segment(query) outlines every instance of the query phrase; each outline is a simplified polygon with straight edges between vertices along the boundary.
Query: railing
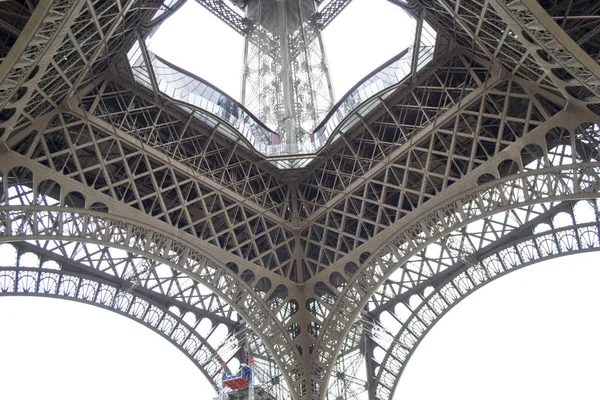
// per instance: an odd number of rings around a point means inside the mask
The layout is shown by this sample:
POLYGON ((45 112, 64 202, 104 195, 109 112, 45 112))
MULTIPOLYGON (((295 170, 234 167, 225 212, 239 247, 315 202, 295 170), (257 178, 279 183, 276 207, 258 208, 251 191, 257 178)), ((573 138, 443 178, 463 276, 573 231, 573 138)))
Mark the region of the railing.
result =
POLYGON ((219 132, 233 140, 237 140, 241 136, 246 144, 267 157, 276 159, 275 165, 281 168, 297 168, 305 163, 328 142, 336 140, 339 135, 346 132, 360 120, 355 114, 365 115, 378 104, 379 99, 385 99, 393 92, 392 88, 421 69, 434 58, 436 32, 425 23, 418 40, 415 40, 420 49, 415 53, 413 45, 378 68, 358 83, 339 101, 309 136, 311 140, 303 143, 282 143, 279 135, 265 125, 243 106, 226 94, 206 81, 175 66, 148 51, 147 55, 152 71, 148 71, 140 45, 136 43, 128 53, 129 60, 134 76, 138 82, 152 90, 153 86, 150 74, 154 74, 157 88, 161 93, 180 103, 180 106, 190 105, 206 113, 196 113, 197 118, 210 119, 219 132), (296 161, 286 162, 286 158, 296 157, 296 161), (305 156, 300 163, 299 156, 305 156), (227 123, 222 124, 219 120, 227 123))
MULTIPOLYGON (((340 125, 343 120, 357 108, 364 114, 372 106, 371 102, 364 103, 369 99, 404 80, 412 71, 413 47, 411 46, 378 69, 373 73, 365 78, 345 95, 334 107, 316 129, 313 135, 314 146, 321 149, 340 125)), ((418 55, 419 59, 416 72, 433 59, 433 46, 421 48, 418 55)), ((388 92, 381 97, 386 98, 392 92, 388 92)), ((343 132, 350 128, 347 124, 343 132)))
MULTIPOLYGON (((240 104, 211 84, 180 69, 148 51, 149 59, 159 91, 174 100, 188 104, 214 115, 231 125, 244 137, 251 146, 260 151, 265 145, 278 141, 279 136, 261 123, 247 110, 240 104)), ((134 75, 139 82, 152 89, 150 76, 138 42, 129 54, 130 63, 134 75)))

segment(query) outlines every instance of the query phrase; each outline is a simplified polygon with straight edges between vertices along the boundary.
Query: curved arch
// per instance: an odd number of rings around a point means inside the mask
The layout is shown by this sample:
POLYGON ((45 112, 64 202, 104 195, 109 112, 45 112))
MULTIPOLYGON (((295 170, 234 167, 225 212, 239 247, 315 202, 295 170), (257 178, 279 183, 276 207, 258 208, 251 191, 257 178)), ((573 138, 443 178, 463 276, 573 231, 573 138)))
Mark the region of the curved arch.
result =
MULTIPOLYGON (((599 197, 597 176, 600 169, 600 163, 580 163, 524 172, 482 185, 444 205, 437 208, 424 215, 420 214, 401 231, 394 240, 382 248, 352 277, 341 296, 352 301, 338 302, 330 312, 326 326, 342 327, 340 334, 345 338, 352 326, 341 321, 355 321, 358 316, 357 310, 361 310, 384 280, 397 278, 403 291, 413 290, 432 276, 446 270, 449 265, 441 265, 437 271, 430 271, 426 265, 410 265, 410 259, 427 248, 431 244, 446 238, 453 239, 451 234, 458 229, 462 229, 472 222, 490 219, 492 225, 497 222, 500 236, 504 236, 512 230, 529 222, 534 218, 544 214, 547 210, 541 203, 556 204, 565 201, 599 197), (513 220, 509 222, 493 221, 494 215, 507 212, 513 220), (392 276, 396 270, 400 275, 392 276)), ((317 362, 332 366, 323 374, 327 377, 323 381, 328 382, 333 366, 332 360, 339 354, 343 345, 343 341, 333 342, 333 334, 322 334, 319 340, 315 358, 317 362)), ((459 253, 452 253, 454 257, 460 256, 464 242, 460 241, 459 253)), ((447 248, 448 243, 441 243, 447 248)))
POLYGON ((144 296, 124 290, 123 285, 82 274, 39 267, 0 266, 0 296, 24 296, 49 297, 70 300, 92 305, 111 311, 129 318, 141 324, 162 336, 186 355, 201 371, 217 391, 222 359, 212 345, 191 326, 167 308, 144 296))
MULTIPOLYGON (((206 308, 214 307, 213 301, 217 298, 229 304, 228 308, 220 304, 221 318, 230 318, 232 309, 243 315, 252 315, 254 318, 244 318, 253 331, 260 343, 255 349, 263 356, 278 355, 289 360, 292 355, 285 353, 285 349, 275 337, 265 340, 266 333, 274 330, 270 325, 269 306, 260 304, 252 294, 252 290, 239 282, 231 275, 221 273, 221 268, 173 237, 154 231, 122 218, 118 219, 105 213, 83 209, 55 206, 20 205, 16 206, 0 206, 0 242, 34 242, 37 247, 49 253, 56 252, 62 256, 98 271, 115 276, 124 286, 131 285, 131 277, 143 275, 148 288, 165 296, 185 302, 193 307, 206 296, 198 287, 197 282, 210 289, 215 294, 206 308), (128 268, 114 266, 100 267, 107 260, 105 254, 108 248, 115 249, 118 255, 110 254, 108 258, 127 258, 129 253, 136 254, 141 261, 128 263, 128 268), (163 272, 171 275, 167 278, 158 270, 160 266, 169 267, 163 272), (76 247, 85 244, 85 257, 78 254, 83 249, 76 247), (167 279, 171 281, 168 285, 163 282, 167 279), (232 303, 231 298, 237 299, 232 303)), ((286 361, 273 356, 274 365, 268 367, 283 372, 282 364, 286 361)), ((288 375, 283 373, 289 389, 288 375)), ((220 365, 213 356, 215 362, 218 370, 220 365)))
MULTIPOLYGON (((600 224, 593 214, 590 222, 576 222, 569 226, 540 231, 515 240, 491 251, 487 255, 459 260, 455 269, 445 277, 443 281, 437 283, 437 288, 429 293, 422 291, 416 295, 411 296, 411 300, 418 298, 419 302, 398 301, 395 309, 402 304, 411 313, 400 316, 389 308, 383 312, 394 313, 400 322, 399 328, 394 332, 386 331, 390 335, 388 348, 384 348, 385 344, 377 343, 378 347, 385 351, 385 355, 373 361, 376 365, 375 370, 373 395, 379 399, 388 399, 392 397, 401 375, 408 361, 423 338, 442 317, 457 304, 469 295, 490 282, 526 266, 558 257, 600 250, 600 224)), ((536 225, 544 225, 544 221, 536 225)))
MULTIPOLYGON (((164 265, 170 275, 167 279, 156 276, 153 280, 154 288, 169 298, 173 297, 188 303, 192 301, 210 303, 216 300, 220 309, 224 309, 224 305, 230 308, 226 313, 238 312, 259 338, 262 354, 276 362, 277 367, 269 366, 272 370, 283 372, 282 386, 287 393, 292 385, 290 375, 299 376, 302 372, 298 349, 292 343, 292 335, 278 319, 280 309, 271 307, 267 300, 269 293, 259 293, 238 274, 200 246, 184 233, 170 230, 170 226, 155 225, 143 218, 136 220, 136 211, 123 213, 121 206, 107 199, 91 195, 89 190, 82 190, 79 186, 41 169, 24 167, 18 157, 10 160, 10 154, 4 161, 0 177, 0 241, 32 241, 46 251, 70 252, 71 256, 76 256, 74 247, 65 243, 84 243, 83 247, 95 246, 95 260, 86 255, 90 266, 100 270, 102 247, 111 248, 145 257, 148 261, 140 262, 129 270, 134 276, 154 270, 156 265, 164 265), (210 289, 215 295, 210 298, 199 292, 197 282, 210 289), (81 193, 71 201, 66 201, 69 193, 81 193)), ((121 274, 126 271, 117 267, 104 272, 111 274, 121 274)))
MULTIPOLYGON (((281 371, 260 337, 234 316, 228 321, 217 303, 218 297, 204 294, 208 304, 187 304, 174 296, 162 296, 146 282, 134 283, 125 272, 117 276, 98 269, 90 269, 83 260, 71 260, 64 256, 57 255, 28 243, 21 242, 14 244, 6 243, 0 244, 3 266, 0 264, 0 296, 16 295, 63 298, 95 305, 128 316, 162 335, 194 362, 217 390, 220 385, 220 370, 223 361, 236 363, 243 354, 238 351, 245 340, 250 346, 250 353, 256 357, 254 373, 263 384, 262 388, 277 398, 290 399, 289 390, 284 380, 279 378, 281 371)), ((142 258, 137 256, 134 262, 142 258)))

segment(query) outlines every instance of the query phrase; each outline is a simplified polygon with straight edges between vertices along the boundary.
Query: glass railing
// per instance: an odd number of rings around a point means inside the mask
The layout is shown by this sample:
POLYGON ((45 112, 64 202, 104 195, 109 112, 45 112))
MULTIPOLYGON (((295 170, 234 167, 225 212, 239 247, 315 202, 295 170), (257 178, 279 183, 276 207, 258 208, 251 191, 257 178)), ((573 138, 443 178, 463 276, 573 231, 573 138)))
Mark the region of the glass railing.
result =
MULTIPOLYGON (((414 72, 418 72, 433 59, 436 34, 432 28, 425 24, 420 39, 418 52, 411 46, 384 64, 359 82, 339 101, 310 135, 310 140, 303 143, 281 143, 280 136, 261 122, 242 105, 214 86, 200 78, 192 75, 148 51, 149 63, 155 76, 157 89, 162 93, 184 106, 188 105, 204 112, 196 113, 197 118, 212 119, 211 115, 226 123, 213 122, 212 125, 222 134, 234 140, 241 136, 246 144, 269 158, 276 158, 277 165, 281 168, 297 168, 299 164, 303 165, 326 144, 347 131, 359 121, 358 115, 365 115, 391 94, 395 88, 413 72, 413 57, 417 57, 414 72), (296 161, 285 162, 286 157, 296 157, 296 161), (305 156, 300 163, 298 156, 305 156)), ((134 77, 138 82, 151 89, 153 84, 138 42, 129 51, 128 56, 134 77)))
MULTIPOLYGON (((353 112, 364 115, 375 106, 377 102, 365 102, 376 95, 383 99, 389 96, 392 92, 386 90, 400 83, 411 74, 413 58, 415 54, 414 47, 411 46, 388 61, 357 83, 333 108, 315 130, 314 137, 315 147, 322 148, 332 137, 333 133, 337 130, 342 134, 352 127, 358 118, 351 119, 339 127, 345 118, 353 112)), ((436 34, 432 28, 425 24, 422 31, 417 58, 415 73, 419 71, 433 59, 435 47, 436 34)))
MULTIPOLYGON (((264 150, 265 146, 278 141, 280 137, 265 126, 240 104, 214 86, 200 78, 187 73, 150 52, 148 52, 149 61, 155 76, 158 90, 165 95, 179 102, 185 103, 212 114, 226 122, 238 131, 246 140, 249 144, 257 150, 264 150)), ((152 88, 151 80, 138 43, 136 51, 130 53, 130 62, 135 78, 145 86, 152 88)))

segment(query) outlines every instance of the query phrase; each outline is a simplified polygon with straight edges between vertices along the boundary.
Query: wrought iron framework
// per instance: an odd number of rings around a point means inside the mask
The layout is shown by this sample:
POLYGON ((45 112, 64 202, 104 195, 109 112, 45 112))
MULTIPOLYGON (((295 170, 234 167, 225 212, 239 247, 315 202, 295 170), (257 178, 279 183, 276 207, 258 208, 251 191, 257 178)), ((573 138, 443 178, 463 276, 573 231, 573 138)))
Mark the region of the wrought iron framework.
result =
MULTIPOLYGON (((303 143, 311 142, 310 134, 333 105, 333 93, 321 32, 322 28, 316 15, 317 10, 314 0, 279 1, 275 0, 246 0, 246 7, 249 25, 245 41, 243 78, 242 87, 242 103, 262 121, 276 131, 280 136, 281 144, 291 149, 300 148, 303 143)), ((328 13, 329 19, 334 17, 328 13)))
MULTIPOLYGON (((279 170, 275 161, 251 148, 228 116, 163 94, 150 70, 144 85, 126 56, 130 48, 183 3, 179 1, 3 1, 0 10, 0 235, 3 251, 15 255, 0 267, 0 295, 32 295, 61 297, 89 303, 126 315, 160 333, 191 358, 210 381, 217 385, 220 362, 254 355, 257 374, 268 392, 280 399, 354 398, 366 390, 370 399, 390 399, 409 357, 429 329, 459 301, 488 282, 518 268, 552 257, 595 250, 600 246, 600 88, 600 9, 594 1, 476 0, 432 0, 392 1, 437 30, 436 49, 428 65, 411 65, 409 76, 347 111, 324 148, 293 170, 279 170)), ((221 1, 206 2, 222 18, 235 20, 240 14, 221 1)), ((331 1, 319 4, 325 23, 349 2, 331 1)))

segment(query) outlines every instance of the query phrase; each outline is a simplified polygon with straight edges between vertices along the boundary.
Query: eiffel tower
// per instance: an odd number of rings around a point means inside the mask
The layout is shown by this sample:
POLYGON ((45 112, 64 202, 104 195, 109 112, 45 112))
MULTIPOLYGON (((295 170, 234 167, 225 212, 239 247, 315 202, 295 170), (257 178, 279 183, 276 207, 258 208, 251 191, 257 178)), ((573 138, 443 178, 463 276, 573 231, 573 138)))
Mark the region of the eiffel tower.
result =
POLYGON ((320 33, 352 0, 196 0, 246 38, 244 102, 239 104, 211 85, 148 51, 146 38, 186 2, 182 0, 0 0, 0 236, 2 251, 12 254, 0 267, 0 294, 56 297, 81 301, 123 314, 166 337, 219 388, 222 362, 255 358, 254 372, 266 397, 281 399, 390 399, 408 360, 429 329, 455 304, 491 280, 545 259, 599 249, 599 232, 600 2, 587 0, 388 0, 414 17, 414 44, 360 83, 334 106, 320 33))

